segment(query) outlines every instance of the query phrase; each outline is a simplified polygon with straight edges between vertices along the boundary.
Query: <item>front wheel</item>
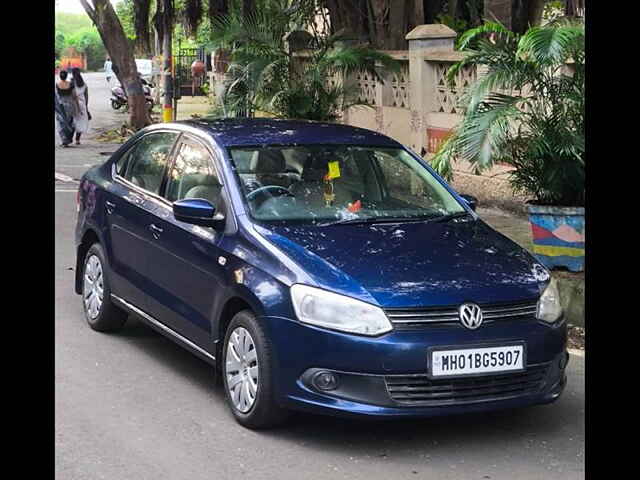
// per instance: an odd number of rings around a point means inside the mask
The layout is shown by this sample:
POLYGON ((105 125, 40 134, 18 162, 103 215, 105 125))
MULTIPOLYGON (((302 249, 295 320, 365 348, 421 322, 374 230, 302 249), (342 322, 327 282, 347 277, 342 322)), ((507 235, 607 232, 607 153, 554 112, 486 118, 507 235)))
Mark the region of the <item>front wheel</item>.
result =
POLYGON ((242 425, 251 429, 262 429, 275 426, 283 422, 287 416, 287 412, 278 405, 274 398, 273 383, 274 372, 272 346, 261 325, 250 311, 244 310, 234 316, 230 323, 225 336, 222 359, 223 363, 222 368, 224 388, 227 402, 236 420, 242 425))

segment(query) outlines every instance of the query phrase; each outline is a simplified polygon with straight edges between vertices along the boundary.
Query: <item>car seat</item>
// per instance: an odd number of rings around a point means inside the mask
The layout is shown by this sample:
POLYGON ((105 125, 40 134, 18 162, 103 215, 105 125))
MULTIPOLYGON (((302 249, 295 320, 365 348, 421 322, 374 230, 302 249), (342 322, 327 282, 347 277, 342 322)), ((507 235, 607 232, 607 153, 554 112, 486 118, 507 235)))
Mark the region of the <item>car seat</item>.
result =
POLYGON ((286 173, 286 161, 281 149, 260 149, 254 153, 250 166, 252 172, 255 173, 255 177, 261 186, 276 185, 288 188, 292 182, 288 173, 286 173))
MULTIPOLYGON (((297 202, 302 204, 310 208, 321 208, 326 205, 324 195, 324 178, 328 171, 328 157, 322 155, 320 156, 310 156, 304 166, 301 176, 301 180, 291 185, 290 190, 295 197, 297 202)), ((341 178, 333 179, 335 199, 334 205, 339 206, 345 206, 354 199, 350 190, 341 185, 341 178)))
POLYGON ((192 198, 199 198, 207 200, 217 207, 219 207, 219 202, 222 185, 217 182, 214 176, 205 176, 211 183, 197 185, 189 189, 183 199, 192 198))

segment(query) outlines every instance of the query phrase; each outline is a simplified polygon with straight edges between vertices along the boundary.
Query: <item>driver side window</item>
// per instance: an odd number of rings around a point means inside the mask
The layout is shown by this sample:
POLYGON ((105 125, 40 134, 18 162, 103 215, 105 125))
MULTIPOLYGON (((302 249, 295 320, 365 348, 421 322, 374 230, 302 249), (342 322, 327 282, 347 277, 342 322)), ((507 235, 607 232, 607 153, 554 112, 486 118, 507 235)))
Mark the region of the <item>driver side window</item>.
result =
POLYGON ((210 201, 214 206, 218 206, 222 186, 215 169, 212 157, 204 146, 194 141, 186 140, 180 144, 174 163, 170 170, 166 192, 166 199, 173 202, 187 198, 201 198, 210 201))

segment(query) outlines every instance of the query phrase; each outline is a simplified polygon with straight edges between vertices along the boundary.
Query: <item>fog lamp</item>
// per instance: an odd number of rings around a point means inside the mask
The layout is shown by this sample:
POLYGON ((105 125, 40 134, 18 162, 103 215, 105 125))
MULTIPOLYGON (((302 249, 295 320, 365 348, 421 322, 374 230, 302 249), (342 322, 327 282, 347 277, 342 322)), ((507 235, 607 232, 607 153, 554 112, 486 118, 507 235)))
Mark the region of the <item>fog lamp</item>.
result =
POLYGON ((559 363, 559 368, 562 370, 566 367, 569 361, 569 355, 566 351, 561 357, 559 363))
POLYGON ((313 377, 312 382, 315 387, 320 390, 326 391, 335 390, 338 386, 338 380, 335 374, 331 372, 327 371, 323 371, 316 373, 313 377))

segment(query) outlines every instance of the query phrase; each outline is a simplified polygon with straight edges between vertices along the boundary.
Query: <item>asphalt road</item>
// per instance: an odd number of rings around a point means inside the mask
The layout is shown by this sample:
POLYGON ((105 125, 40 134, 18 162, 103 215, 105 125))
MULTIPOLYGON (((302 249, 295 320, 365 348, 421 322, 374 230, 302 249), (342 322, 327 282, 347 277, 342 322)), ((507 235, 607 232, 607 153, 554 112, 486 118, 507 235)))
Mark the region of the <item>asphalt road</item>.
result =
MULTIPOLYGON (((97 144, 89 138, 83 146, 56 150, 56 172, 67 176, 56 181, 55 312, 55 437, 55 471, 57 479, 161 480, 236 479, 387 479, 584 479, 584 358, 573 354, 568 368, 569 384, 563 396, 554 404, 507 412, 414 421, 377 422, 351 421, 297 414, 286 427, 266 432, 253 432, 238 426, 226 408, 222 389, 214 385, 210 366, 132 318, 118 334, 100 334, 89 329, 83 318, 80 299, 73 291, 75 259, 73 240, 76 180, 88 166, 106 159, 99 152, 115 151, 116 145, 97 144)), ((93 127, 115 125, 125 118, 109 109, 106 82, 101 74, 88 74, 93 127)))

